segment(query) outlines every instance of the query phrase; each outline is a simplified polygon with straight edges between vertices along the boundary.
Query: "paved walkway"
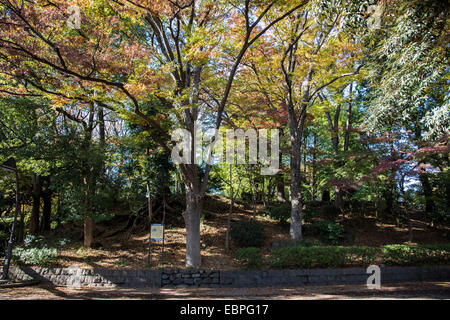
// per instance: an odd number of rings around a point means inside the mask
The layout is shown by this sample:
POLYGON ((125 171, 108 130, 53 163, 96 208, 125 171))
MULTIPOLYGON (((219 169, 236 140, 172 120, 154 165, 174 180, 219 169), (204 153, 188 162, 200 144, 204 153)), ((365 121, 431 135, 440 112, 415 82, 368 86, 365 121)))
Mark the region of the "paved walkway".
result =
POLYGON ((269 299, 295 300, 304 299, 311 300, 324 299, 328 300, 368 299, 450 299, 450 282, 423 282, 417 283, 385 284, 380 290, 369 290, 366 286, 356 285, 325 286, 307 287, 285 288, 224 288, 216 289, 208 288, 186 289, 118 288, 90 288, 72 289, 65 287, 45 286, 41 285, 37 286, 17 288, 0 288, 0 300, 9 300, 28 299, 39 300, 82 299, 196 299, 269 299))

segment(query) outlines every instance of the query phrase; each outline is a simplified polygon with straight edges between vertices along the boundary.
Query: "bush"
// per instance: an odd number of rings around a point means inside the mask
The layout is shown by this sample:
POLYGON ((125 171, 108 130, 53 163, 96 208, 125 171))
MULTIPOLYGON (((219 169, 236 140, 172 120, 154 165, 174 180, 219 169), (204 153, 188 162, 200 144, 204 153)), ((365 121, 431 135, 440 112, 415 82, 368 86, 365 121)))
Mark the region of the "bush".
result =
POLYGON ((242 192, 241 195, 241 200, 245 203, 249 203, 253 201, 253 197, 251 193, 247 192, 242 192))
POLYGON ((298 246, 309 247, 313 246, 317 246, 321 243, 317 240, 313 239, 303 239, 299 241, 298 242, 298 246))
MULTIPOLYGON (((9 217, 4 217, 0 222, 0 257, 3 257, 5 253, 8 243, 10 235, 10 227, 11 229, 13 219, 9 217)), ((0 201, 1 199, 1 193, 0 195, 0 201)))
POLYGON ((434 227, 436 225, 445 226, 450 226, 450 213, 442 212, 429 212, 431 213, 427 213, 427 217, 434 227))
POLYGON ((69 239, 60 239, 48 240, 41 236, 31 235, 27 235, 24 240, 24 244, 23 247, 17 247, 13 249, 12 255, 12 259, 15 263, 25 265, 48 266, 55 262, 58 256, 58 250, 53 246, 58 245, 63 245, 67 243, 69 239))
POLYGON ((332 221, 325 220, 323 220, 318 222, 313 225, 313 232, 318 235, 320 235, 322 241, 329 244, 333 244, 334 245, 338 243, 342 236, 343 228, 344 227, 340 224, 332 221))
POLYGON ((29 234, 31 235, 26 235, 25 239, 24 240, 24 246, 27 247, 34 247, 41 246, 45 240, 43 236, 33 235, 29 234))
POLYGON ((415 265, 438 264, 446 264, 450 263, 450 244, 436 245, 423 245, 413 246, 396 244, 394 245, 387 245, 383 247, 382 252, 384 263, 391 265, 415 265))
POLYGON ((236 222, 232 222, 230 230, 230 235, 232 239, 238 246, 243 247, 259 247, 263 245, 264 239, 264 227, 260 222, 256 221, 238 221, 236 222))
MULTIPOLYGON (((268 214, 270 218, 271 218, 278 221, 282 224, 287 224, 291 216, 291 202, 287 202, 270 210, 268 214)), ((316 216, 317 210, 313 208, 310 206, 306 206, 302 211, 302 218, 303 218, 305 222, 309 222, 313 219, 312 218, 316 216)))
POLYGON ((341 213, 339 208, 338 208, 333 205, 324 205, 326 206, 322 206, 319 210, 319 214, 324 217, 328 220, 335 221, 339 215, 341 213))
POLYGON ((4 256, 7 246, 7 244, 9 240, 9 236, 6 231, 0 230, 0 257, 4 256))
POLYGON ((313 217, 315 217, 317 213, 317 209, 313 208, 311 205, 307 205, 303 211, 303 218, 305 222, 311 222, 313 217))
POLYGON ((376 251, 374 248, 366 247, 343 247, 339 246, 319 247, 320 246, 304 247, 299 246, 272 250, 271 261, 270 263, 273 268, 292 269, 298 268, 302 269, 339 267, 355 265, 368 265, 374 263, 376 256, 376 251))
POLYGON ((345 247, 346 263, 348 265, 367 265, 374 264, 376 260, 377 256, 377 251, 375 248, 364 246, 352 246, 350 247, 345 247))
POLYGON ((19 264, 31 265, 42 266, 47 266, 51 264, 55 261, 58 256, 58 251, 54 248, 22 248, 18 247, 13 249, 13 261, 19 264))
POLYGON ((252 247, 249 247, 245 248, 241 248, 236 251, 235 256, 236 260, 237 260, 247 269, 260 269, 263 263, 262 257, 261 254, 261 249, 259 248, 252 247))
POLYGON ((280 222, 282 224, 287 224, 291 216, 291 204, 287 202, 279 206, 275 207, 269 211, 269 217, 280 222))

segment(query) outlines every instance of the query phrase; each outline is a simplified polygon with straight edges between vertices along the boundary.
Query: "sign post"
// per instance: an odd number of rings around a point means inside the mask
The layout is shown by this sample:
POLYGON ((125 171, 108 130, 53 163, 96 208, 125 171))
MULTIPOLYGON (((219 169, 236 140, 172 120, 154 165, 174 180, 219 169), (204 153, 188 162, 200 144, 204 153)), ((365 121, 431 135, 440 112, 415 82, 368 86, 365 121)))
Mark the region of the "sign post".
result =
POLYGON ((164 224, 152 224, 151 227, 151 232, 150 241, 157 242, 162 242, 161 262, 161 266, 163 264, 164 258, 164 224))

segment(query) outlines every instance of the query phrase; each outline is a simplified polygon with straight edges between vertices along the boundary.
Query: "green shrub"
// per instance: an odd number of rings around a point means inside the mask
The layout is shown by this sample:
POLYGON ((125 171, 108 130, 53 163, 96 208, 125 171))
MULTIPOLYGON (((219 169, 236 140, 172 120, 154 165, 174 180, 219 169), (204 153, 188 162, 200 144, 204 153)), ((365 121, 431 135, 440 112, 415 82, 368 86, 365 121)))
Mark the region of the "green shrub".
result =
POLYGON ((259 248, 252 247, 248 247, 246 248, 241 248, 236 251, 235 256, 236 260, 238 260, 245 268, 250 269, 260 269, 263 263, 262 257, 261 254, 261 249, 259 248))
POLYGON ((346 265, 370 265, 375 263, 377 256, 377 251, 375 248, 364 246, 352 246, 350 247, 345 247, 346 265))
POLYGON ((230 235, 232 239, 238 246, 243 247, 259 247, 263 245, 264 241, 264 227, 260 222, 251 220, 253 221, 242 221, 232 222, 230 230, 230 235))
POLYGON ((438 264, 446 264, 450 263, 450 244, 434 245, 423 245, 413 246, 396 244, 394 245, 385 245, 382 250, 383 260, 386 264, 393 265, 415 265, 438 264))
POLYGON ((295 247, 290 247, 272 250, 270 265, 275 268, 288 269, 300 268, 300 269, 323 268, 330 268, 357 265, 368 265, 374 263, 376 256, 376 250, 369 247, 343 247, 339 246, 319 247, 320 246, 304 247, 299 246, 295 247))
POLYGON ((242 192, 241 195, 241 200, 246 203, 249 203, 253 201, 253 197, 251 193, 247 192, 242 192))
POLYGON ((30 248, 57 247, 55 248, 60 247, 65 245, 71 242, 72 241, 68 238, 58 238, 46 239, 42 236, 31 235, 27 235, 24 240, 24 247, 26 248, 30 248))
POLYGON ((298 246, 309 247, 313 246, 317 246, 321 243, 317 240, 313 239, 303 239, 299 241, 298 242, 298 246))
MULTIPOLYGON (((13 218, 9 217, 2 217, 2 220, 0 220, 0 257, 3 257, 5 253, 9 239, 10 235, 10 231, 12 224, 13 218)), ((1 196, 1 192, 0 194, 0 203, 2 199, 1 196)), ((1 209, 0 207, 0 211, 1 213, 1 209)))
POLYGON ((19 264, 31 265, 42 266, 47 266, 53 263, 58 258, 58 253, 57 249, 53 248, 24 248, 18 247, 13 249, 13 261, 19 264))
POLYGON ((272 208, 269 212, 269 217, 280 222, 282 224, 287 224, 291 216, 291 204, 287 202, 279 206, 272 208))
POLYGON ((427 217, 433 225, 448 226, 450 226, 450 213, 442 212, 429 212, 431 213, 427 213, 427 217))
MULTIPOLYGON (((282 224, 287 224, 291 216, 291 202, 287 202, 283 204, 273 208, 268 213, 269 217, 280 222, 282 224)), ((306 206, 302 211, 302 217, 306 223, 311 221, 313 217, 315 217, 317 213, 317 209, 313 208, 309 206, 306 206)))
POLYGON ((322 220, 312 225, 313 233, 320 235, 322 241, 326 243, 335 245, 339 243, 339 241, 342 237, 343 230, 343 226, 340 224, 332 221, 326 220, 322 220))
POLYGON ((317 214, 317 209, 309 205, 307 205, 303 211, 302 214, 303 214, 303 218, 305 222, 311 222, 313 217, 314 218, 317 214))
POLYGON ((0 230, 0 257, 4 256, 7 247, 8 239, 9 241, 9 236, 7 232, 2 230, 0 230))
MULTIPOLYGON (((58 240, 50 241, 41 236, 27 235, 24 240, 24 246, 14 248, 12 254, 12 259, 15 263, 25 265, 48 266, 55 262, 58 256, 58 250, 53 246, 56 244, 60 244, 58 240)), ((66 239, 63 239, 63 243, 66 239)))
POLYGON ((45 240, 43 236, 33 235, 29 234, 31 235, 26 235, 25 239, 24 240, 24 246, 27 247, 37 247, 42 245, 45 240))
POLYGON ((59 246, 63 246, 69 244, 71 241, 71 239, 67 238, 61 238, 56 240, 56 244, 59 246))
POLYGON ((333 205, 324 205, 326 206, 322 206, 319 210, 319 214, 329 220, 334 221, 335 221, 341 212, 340 212, 339 208, 338 208, 333 205))

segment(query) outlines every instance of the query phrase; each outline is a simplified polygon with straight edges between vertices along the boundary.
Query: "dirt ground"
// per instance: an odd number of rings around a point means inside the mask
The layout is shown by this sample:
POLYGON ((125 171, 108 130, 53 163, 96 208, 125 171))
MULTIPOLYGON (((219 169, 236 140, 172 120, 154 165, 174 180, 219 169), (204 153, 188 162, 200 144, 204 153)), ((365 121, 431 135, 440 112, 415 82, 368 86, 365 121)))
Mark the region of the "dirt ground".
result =
MULTIPOLYGON (((81 226, 71 225, 65 225, 46 236, 57 238, 66 237, 72 238, 71 242, 58 248, 59 258, 54 267, 62 267, 75 266, 86 268, 139 269, 147 269, 148 237, 148 231, 144 229, 120 232, 127 223, 127 217, 122 215, 112 220, 96 225, 96 235, 95 242, 99 246, 95 249, 82 247, 82 231, 81 226)), ((209 196, 204 207, 205 219, 201 222, 202 268, 229 270, 241 268, 233 258, 236 247, 231 243, 230 252, 226 255, 224 251, 227 215, 229 208, 229 200, 219 196, 209 196)), ((342 243, 345 245, 355 245, 380 247, 386 244, 401 243, 407 243, 408 231, 406 227, 402 228, 396 227, 394 223, 377 221, 374 217, 362 217, 349 219, 340 217, 339 222, 343 223, 345 231, 353 236, 354 241, 342 243)), ((185 254, 185 229, 182 222, 175 226, 166 228, 164 261, 161 265, 161 243, 152 243, 152 268, 184 268, 185 254)), ((422 219, 420 214, 416 214, 413 219, 413 229, 414 243, 425 244, 449 242, 447 235, 450 230, 432 228, 422 219)), ((266 237, 263 253, 267 256, 271 250, 272 241, 289 241, 289 226, 284 226, 262 214, 263 208, 260 204, 257 208, 256 219, 264 225, 266 237)), ((253 219, 253 209, 237 204, 232 215, 232 220, 253 219)), ((172 219, 182 220, 180 212, 172 212, 172 219)), ((306 234, 306 238, 314 238, 306 234)))
POLYGON ((285 300, 332 300, 373 299, 377 300, 384 299, 450 299, 450 282, 422 282, 420 283, 385 284, 379 290, 369 289, 362 285, 315 286, 288 288, 229 288, 211 289, 207 288, 185 289, 162 289, 142 288, 138 289, 120 288, 91 288, 71 289, 66 287, 44 286, 37 286, 17 288, 0 289, 0 300, 50 300, 73 299, 139 299, 152 300, 191 299, 200 300, 211 299, 252 300, 256 299, 285 300))

